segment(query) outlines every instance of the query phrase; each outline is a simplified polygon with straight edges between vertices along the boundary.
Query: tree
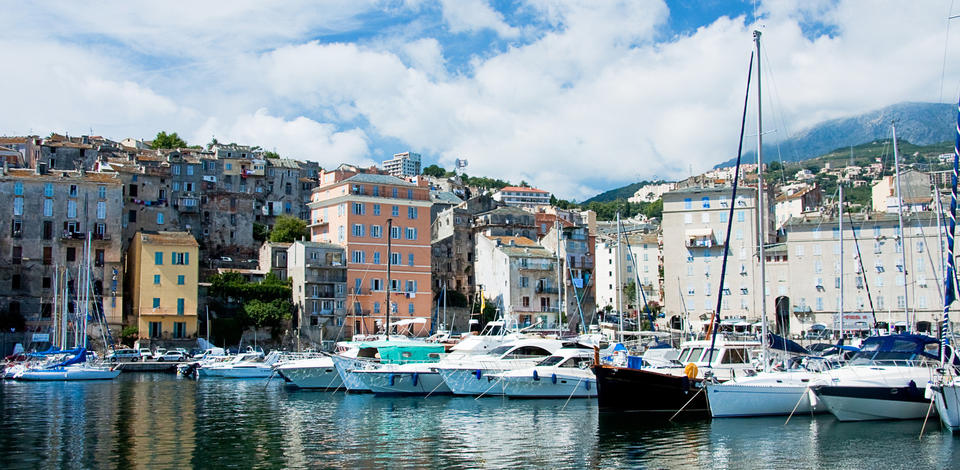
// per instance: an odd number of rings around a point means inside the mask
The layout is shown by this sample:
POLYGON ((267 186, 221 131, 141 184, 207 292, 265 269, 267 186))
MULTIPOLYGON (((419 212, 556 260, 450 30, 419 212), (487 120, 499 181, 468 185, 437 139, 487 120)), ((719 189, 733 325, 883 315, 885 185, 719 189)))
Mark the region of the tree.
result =
POLYGON ((782 169, 782 165, 777 161, 772 161, 774 162, 769 162, 767 165, 767 170, 771 172, 773 172, 778 171, 782 169))
POLYGON ((276 220, 273 229, 270 233, 270 242, 280 242, 291 243, 302 238, 309 238, 309 232, 307 228, 306 222, 298 218, 289 216, 279 216, 276 220))
POLYGON ((138 338, 138 326, 127 326, 122 329, 120 335, 120 340, 122 344, 128 344, 132 345, 134 341, 138 338))
POLYGON ((244 323, 257 328, 261 328, 267 326, 275 327, 280 326, 281 322, 289 320, 292 316, 293 307, 292 302, 288 299, 276 299, 269 302, 265 302, 258 300, 251 300, 243 305, 244 323))
POLYGON ((260 223, 254 222, 253 225, 253 239, 259 242, 264 242, 269 238, 270 234, 270 230, 268 226, 260 223))
POLYGON ((265 158, 270 159, 280 159, 280 155, 278 153, 271 151, 267 151, 263 154, 265 158))
POLYGON ((177 133, 175 132, 168 134, 164 131, 160 131, 152 142, 151 147, 154 149, 166 149, 183 148, 187 147, 187 143, 179 137, 177 133))
POLYGON ((447 173, 445 169, 435 164, 423 168, 422 173, 424 175, 440 178, 444 177, 447 173))

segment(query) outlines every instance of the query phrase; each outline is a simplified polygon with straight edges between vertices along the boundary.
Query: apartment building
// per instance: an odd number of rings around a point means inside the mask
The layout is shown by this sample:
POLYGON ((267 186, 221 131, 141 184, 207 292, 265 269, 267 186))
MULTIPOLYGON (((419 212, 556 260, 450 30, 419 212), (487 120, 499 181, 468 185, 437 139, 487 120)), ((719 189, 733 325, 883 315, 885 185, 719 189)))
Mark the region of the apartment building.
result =
MULTIPOLYGON (((508 324, 517 324, 523 327, 539 324, 542 329, 566 329, 566 321, 561 325, 559 311, 559 299, 555 255, 532 240, 521 236, 490 236, 478 234, 476 240, 477 258, 475 262, 477 283, 488 303, 492 301, 508 324)), ((576 313, 567 311, 568 316, 576 313)))
MULTIPOLYGON (((731 204, 734 210, 728 261, 721 305, 721 318, 756 322, 760 317, 758 242, 757 191, 755 187, 739 187, 736 200, 732 200, 732 187, 725 185, 695 185, 664 193, 663 200, 662 238, 664 277, 663 289, 667 323, 676 324, 685 316, 695 331, 706 329, 711 314, 716 310, 726 234, 731 204)), ((768 241, 771 233, 772 217, 768 217, 769 224, 763 232, 768 241)), ((768 190, 765 209, 770 209, 768 190)), ((768 311, 772 311, 772 303, 768 301, 768 311)))
POLYGON ((384 160, 382 164, 383 170, 389 174, 396 177, 401 178, 416 176, 420 175, 421 171, 421 155, 416 153, 408 152, 394 154, 393 158, 388 160, 384 160))
POLYGON ((818 322, 838 330, 840 325, 839 311, 843 311, 844 329, 849 330, 866 330, 877 321, 888 327, 905 327, 909 311, 911 328, 936 334, 935 324, 942 319, 942 276, 945 257, 937 231, 936 212, 904 213, 904 229, 901 237, 897 214, 884 213, 855 214, 852 222, 845 216, 843 231, 843 258, 840 243, 841 234, 835 211, 832 215, 790 219, 786 225, 786 251, 789 256, 787 288, 776 291, 777 297, 788 296, 791 332, 798 333, 818 322), (840 308, 841 278, 843 289, 843 304, 840 308))
POLYGON ((295 306, 295 315, 294 328, 298 330, 303 339, 320 345, 322 340, 340 340, 345 338, 347 268, 344 247, 336 244, 305 241, 297 241, 289 245, 285 253, 288 272, 292 283, 293 302, 295 306))
POLYGON ((420 335, 429 333, 432 303, 431 290, 430 200, 429 189, 425 182, 415 184, 390 175, 360 172, 357 168, 344 165, 334 170, 321 172, 310 205, 311 215, 310 228, 312 241, 338 244, 346 248, 348 299, 346 318, 349 335, 373 333, 383 328, 387 309, 391 309, 392 320, 415 318, 427 318, 427 323, 413 333, 420 335), (387 301, 388 288, 390 293, 389 307, 387 301), (390 267, 388 287, 388 262, 390 267))
POLYGON ((597 305, 600 309, 610 305, 614 311, 628 311, 636 309, 638 305, 642 308, 644 297, 647 302, 662 306, 660 269, 662 260, 658 233, 634 233, 622 235, 620 250, 617 249, 617 238, 615 234, 598 237, 596 241, 596 281, 597 305), (635 283, 635 279, 639 279, 643 296, 638 304, 636 298, 628 298, 625 294, 621 295, 622 307, 617 307, 617 290, 618 282, 625 286, 635 283))
POLYGON ((493 193, 493 198, 497 201, 512 206, 532 208, 539 206, 550 204, 551 193, 550 192, 530 187, 521 187, 507 186, 493 193))
MULTIPOLYGON (((42 163, 37 169, 0 169, 0 196, 9 203, 0 206, 0 291, 0 310, 15 316, 22 315, 26 321, 27 328, 35 332, 49 332, 52 310, 55 272, 69 272, 69 292, 74 296, 78 288, 76 274, 84 256, 84 245, 90 238, 92 262, 92 291, 96 305, 105 315, 110 328, 117 335, 122 326, 123 293, 121 234, 120 220, 122 193, 120 179, 114 174, 58 170, 48 171, 42 163)), ((68 308, 73 312, 78 306, 70 302, 68 308)))
POLYGON ((440 212, 431 224, 432 275, 434 295, 439 295, 445 285, 448 290, 455 290, 463 294, 468 298, 472 298, 476 294, 474 268, 473 263, 476 258, 475 247, 475 234, 478 230, 473 218, 480 213, 488 213, 495 208, 497 203, 488 196, 482 195, 440 212))
POLYGON ((130 308, 129 323, 137 325, 141 341, 178 340, 195 338, 197 333, 198 303, 199 252, 198 243, 189 232, 141 232, 136 233, 128 250, 126 264, 127 284, 129 288, 130 308))

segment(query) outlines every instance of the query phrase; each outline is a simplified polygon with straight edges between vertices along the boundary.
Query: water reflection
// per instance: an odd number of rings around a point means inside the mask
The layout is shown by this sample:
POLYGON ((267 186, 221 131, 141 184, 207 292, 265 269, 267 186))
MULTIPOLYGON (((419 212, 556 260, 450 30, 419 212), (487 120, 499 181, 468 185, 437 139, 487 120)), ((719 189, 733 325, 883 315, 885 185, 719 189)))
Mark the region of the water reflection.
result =
POLYGON ((639 414, 599 412, 594 400, 510 400, 498 398, 423 397, 375 397, 370 395, 288 390, 275 381, 184 380, 165 375, 125 375, 113 382, 69 383, 3 383, 0 387, 0 460, 5 468, 67 467, 74 468, 231 468, 374 467, 513 468, 745 467, 876 467, 907 466, 948 467, 959 457, 957 441, 932 421, 922 442, 916 439, 921 422, 839 423, 829 416, 797 416, 786 427, 782 418, 703 420, 674 423, 652 422, 639 414))

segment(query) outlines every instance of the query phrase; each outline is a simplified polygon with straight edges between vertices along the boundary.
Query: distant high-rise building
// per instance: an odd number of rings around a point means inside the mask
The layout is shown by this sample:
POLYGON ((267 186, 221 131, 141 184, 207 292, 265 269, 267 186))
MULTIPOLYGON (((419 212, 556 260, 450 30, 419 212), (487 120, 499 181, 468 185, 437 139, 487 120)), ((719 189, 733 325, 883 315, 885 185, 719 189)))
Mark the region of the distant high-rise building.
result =
POLYGON ((383 169, 391 175, 402 178, 412 176, 418 176, 421 172, 421 155, 416 153, 408 152, 395 154, 394 158, 383 161, 383 169))

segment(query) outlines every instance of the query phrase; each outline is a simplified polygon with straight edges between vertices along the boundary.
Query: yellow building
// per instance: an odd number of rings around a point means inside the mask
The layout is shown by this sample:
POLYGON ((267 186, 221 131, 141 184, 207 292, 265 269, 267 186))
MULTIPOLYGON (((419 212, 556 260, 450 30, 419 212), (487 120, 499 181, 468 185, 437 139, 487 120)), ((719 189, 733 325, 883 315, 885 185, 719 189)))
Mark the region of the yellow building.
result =
POLYGON ((132 314, 136 317, 140 338, 159 339, 183 339, 196 337, 197 327, 199 261, 197 240, 188 232, 141 232, 134 236, 128 252, 128 284, 131 295, 132 314))

